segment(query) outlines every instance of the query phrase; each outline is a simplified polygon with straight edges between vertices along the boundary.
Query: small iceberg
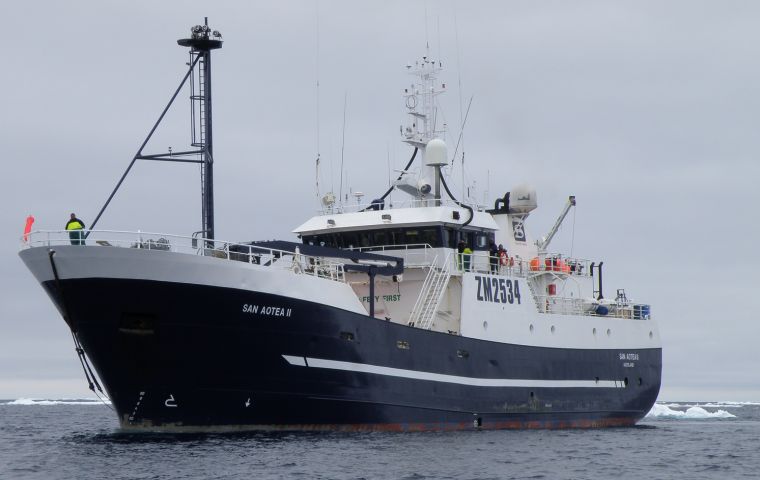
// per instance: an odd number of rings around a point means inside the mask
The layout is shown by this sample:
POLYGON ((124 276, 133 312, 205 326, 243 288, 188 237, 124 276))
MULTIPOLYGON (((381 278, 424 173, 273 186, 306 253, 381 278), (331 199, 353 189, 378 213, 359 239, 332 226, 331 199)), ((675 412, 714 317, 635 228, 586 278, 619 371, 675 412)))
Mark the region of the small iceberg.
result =
POLYGON ((721 401, 719 402, 701 402, 679 403, 664 402, 660 404, 672 408, 683 408, 696 407, 694 406, 705 408, 739 408, 745 406, 760 406, 760 403, 756 402, 751 402, 745 401, 741 402, 733 401, 721 401))
POLYGON ((645 418, 659 418, 682 419, 715 419, 736 418, 736 416, 724 410, 720 409, 714 412, 710 412, 699 406, 690 406, 686 411, 675 410, 664 404, 655 404, 645 418))

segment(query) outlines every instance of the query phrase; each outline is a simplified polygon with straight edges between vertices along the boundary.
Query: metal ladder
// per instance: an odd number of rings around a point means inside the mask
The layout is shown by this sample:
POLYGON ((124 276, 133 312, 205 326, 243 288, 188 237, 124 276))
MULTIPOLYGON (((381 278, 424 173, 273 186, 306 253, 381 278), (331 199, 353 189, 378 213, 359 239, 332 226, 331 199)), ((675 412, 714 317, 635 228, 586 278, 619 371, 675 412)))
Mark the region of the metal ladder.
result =
POLYGON ((205 57, 201 56, 198 60, 198 67, 197 82, 194 74, 190 77, 191 93, 191 137, 191 145, 195 147, 205 148, 206 141, 205 95, 206 84, 205 75, 205 57))
MULTIPOLYGON (((195 72, 190 76, 191 102, 191 145, 202 149, 206 149, 206 109, 205 94, 206 88, 205 63, 206 59, 204 55, 200 55, 198 59, 197 74, 195 72)), ((207 172, 205 164, 202 164, 200 169, 201 185, 205 185, 207 172)), ((197 51, 191 53, 191 64, 195 55, 199 55, 197 51)), ((206 231, 202 234, 206 237, 206 231)), ((205 208, 203 215, 205 217, 205 208)))
POLYGON ((446 257, 443 264, 440 268, 437 263, 438 256, 436 256, 424 281, 419 295, 412 311, 408 325, 428 330, 432 327, 433 321, 437 312, 451 276, 451 252, 446 257))

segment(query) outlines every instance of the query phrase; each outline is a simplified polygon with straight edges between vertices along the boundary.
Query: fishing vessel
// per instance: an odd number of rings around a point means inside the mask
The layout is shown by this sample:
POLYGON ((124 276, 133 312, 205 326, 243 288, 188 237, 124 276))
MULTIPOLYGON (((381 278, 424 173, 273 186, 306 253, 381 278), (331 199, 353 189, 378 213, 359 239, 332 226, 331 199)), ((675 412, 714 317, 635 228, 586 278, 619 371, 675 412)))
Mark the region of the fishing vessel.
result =
POLYGON ((222 35, 203 24, 177 43, 190 48, 189 69, 164 114, 186 83, 191 83, 193 150, 152 154, 142 153, 163 113, 82 241, 71 241, 67 231, 33 231, 25 234, 20 255, 69 325, 90 388, 106 392, 124 430, 174 431, 297 430, 437 430, 632 426, 645 415, 655 402, 661 383, 661 341, 649 304, 631 301, 621 288, 608 300, 603 291, 603 262, 565 256, 550 249, 552 239, 577 200, 571 195, 552 229, 537 240, 529 234, 528 219, 538 205, 535 189, 523 184, 512 188, 487 208, 455 199, 447 183, 448 149, 437 121, 437 96, 446 91, 439 79, 442 63, 426 57, 406 67, 415 80, 402 94, 409 118, 400 139, 410 146, 410 161, 387 192, 367 204, 347 205, 331 193, 324 194, 320 212, 295 228, 293 241, 222 241, 214 236, 211 52, 222 47, 222 35), (202 229, 190 235, 96 230, 94 226, 136 160, 198 162, 202 168, 202 229), (407 197, 390 203, 391 192, 407 197))

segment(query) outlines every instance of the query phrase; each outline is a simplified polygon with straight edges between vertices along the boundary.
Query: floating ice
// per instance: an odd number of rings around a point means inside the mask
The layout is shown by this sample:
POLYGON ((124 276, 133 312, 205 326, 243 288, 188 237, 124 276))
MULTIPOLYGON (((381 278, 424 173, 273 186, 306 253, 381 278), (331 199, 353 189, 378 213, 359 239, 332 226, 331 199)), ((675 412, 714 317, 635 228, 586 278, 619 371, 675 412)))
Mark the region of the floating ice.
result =
POLYGON ((647 415, 646 418, 663 418, 686 419, 703 419, 726 418, 735 418, 736 416, 724 410, 718 410, 714 412, 710 412, 699 406, 691 406, 686 411, 674 410, 669 405, 659 404, 655 404, 647 415))
POLYGON ((760 402, 744 401, 723 401, 719 402, 715 402, 718 404, 729 407, 753 406, 760 406, 760 402))
POLYGON ((7 405, 37 405, 41 406, 60 405, 101 405, 104 403, 97 399, 42 399, 20 398, 4 403, 7 405))
POLYGON ((682 403, 664 402, 659 404, 672 408, 687 408, 691 407, 714 408, 740 408, 744 406, 760 406, 760 402, 740 401, 720 401, 716 402, 694 402, 682 403))

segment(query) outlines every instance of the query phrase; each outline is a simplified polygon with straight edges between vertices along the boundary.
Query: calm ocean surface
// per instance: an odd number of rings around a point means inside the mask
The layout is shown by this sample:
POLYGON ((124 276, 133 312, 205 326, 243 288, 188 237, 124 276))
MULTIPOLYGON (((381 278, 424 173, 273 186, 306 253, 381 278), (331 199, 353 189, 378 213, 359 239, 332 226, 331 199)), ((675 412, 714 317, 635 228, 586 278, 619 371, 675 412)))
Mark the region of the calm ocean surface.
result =
POLYGON ((122 434, 118 431, 116 417, 108 407, 91 401, 17 400, 0 400, 0 479, 158 479, 181 478, 264 479, 296 478, 313 479, 543 479, 623 478, 640 479, 711 479, 760 478, 760 404, 727 402, 715 403, 659 403, 638 427, 597 430, 537 431, 480 431, 449 433, 338 433, 199 435, 122 434))

